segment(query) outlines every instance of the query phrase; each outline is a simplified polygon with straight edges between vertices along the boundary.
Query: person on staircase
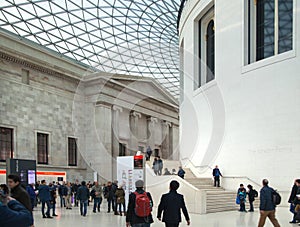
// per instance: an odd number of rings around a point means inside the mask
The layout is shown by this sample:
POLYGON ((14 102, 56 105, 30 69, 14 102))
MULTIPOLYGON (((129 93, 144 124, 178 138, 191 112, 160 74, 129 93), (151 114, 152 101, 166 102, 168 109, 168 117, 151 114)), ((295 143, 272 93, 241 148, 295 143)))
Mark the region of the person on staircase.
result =
POLYGON ((222 175, 218 167, 218 166, 217 164, 213 170, 213 173, 212 174, 214 178, 214 187, 220 187, 220 176, 222 176, 222 175))
POLYGON ((158 165, 158 174, 159 176, 162 175, 163 163, 162 158, 161 160, 160 156, 157 157, 158 165))
POLYGON ((180 165, 179 168, 177 175, 183 179, 184 179, 185 172, 180 165))

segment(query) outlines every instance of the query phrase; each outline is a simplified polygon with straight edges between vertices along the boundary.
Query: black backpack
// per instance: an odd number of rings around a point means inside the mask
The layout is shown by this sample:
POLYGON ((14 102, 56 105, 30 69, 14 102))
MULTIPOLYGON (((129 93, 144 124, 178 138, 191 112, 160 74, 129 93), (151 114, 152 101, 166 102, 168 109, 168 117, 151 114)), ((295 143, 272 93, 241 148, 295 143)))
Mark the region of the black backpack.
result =
POLYGON ((279 193, 275 190, 273 190, 272 193, 272 197, 274 205, 279 205, 281 202, 281 197, 279 193))
POLYGON ((253 188, 254 197, 258 197, 258 192, 254 189, 253 188))

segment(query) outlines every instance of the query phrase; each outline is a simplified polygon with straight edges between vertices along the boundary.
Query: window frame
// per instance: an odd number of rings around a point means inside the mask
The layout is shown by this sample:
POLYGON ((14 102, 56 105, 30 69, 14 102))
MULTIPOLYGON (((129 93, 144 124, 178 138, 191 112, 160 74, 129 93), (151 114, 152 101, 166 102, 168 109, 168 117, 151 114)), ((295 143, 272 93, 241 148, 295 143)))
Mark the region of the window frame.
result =
POLYGON ((78 146, 77 144, 78 138, 72 137, 67 137, 67 156, 68 166, 78 166, 78 146), (73 163, 70 162, 70 141, 75 141, 75 151, 73 150, 71 151, 76 153, 72 155, 76 156, 75 157, 75 162, 73 163))
POLYGON ((268 65, 282 60, 279 59, 285 59, 295 57, 296 41, 295 42, 296 32, 296 11, 297 7, 296 2, 298 1, 293 0, 292 21, 292 49, 290 50, 279 53, 279 7, 278 0, 274 0, 274 55, 257 60, 257 38, 256 40, 257 34, 257 4, 256 0, 248 0, 244 2, 244 15, 245 15, 243 24, 244 28, 244 37, 243 42, 244 50, 244 55, 243 66, 246 68, 243 68, 242 73, 253 70, 252 67, 246 67, 257 63, 257 67, 261 67, 261 62, 267 62, 264 64, 268 65), (274 58, 278 58, 278 61, 274 60, 274 58), (281 55, 285 57, 278 57, 281 55))
POLYGON ((37 163, 37 164, 44 165, 49 165, 50 148, 50 133, 45 132, 41 131, 36 131, 36 137, 35 135, 36 141, 36 151, 37 159, 36 157, 37 163), (46 146, 46 162, 40 162, 39 159, 39 140, 38 138, 39 134, 44 135, 48 136, 47 137, 46 146))
MULTIPOLYGON (((8 158, 13 158, 14 156, 14 141, 15 135, 14 137, 15 129, 10 127, 5 126, 1 126, 0 124, 0 131, 2 131, 2 129, 6 130, 10 130, 11 133, 10 140, 11 138, 10 143, 11 149, 10 153, 10 157, 8 158)), ((0 162, 6 162, 6 159, 9 157, 6 157, 4 161, 4 159, 0 159, 0 162)), ((0 144, 2 142, 1 138, 0 140, 0 144)), ((5 141, 6 143, 10 141, 5 141)), ((0 152, 1 154, 1 149, 0 152)))
MULTIPOLYGON (((209 7, 201 17, 196 20, 197 24, 198 36, 197 34, 196 41, 197 45, 194 46, 198 49, 196 53, 197 53, 197 68, 196 73, 197 77, 195 78, 196 82, 194 87, 197 89, 215 80, 216 79, 216 75, 214 73, 214 79, 209 81, 207 81, 207 28, 209 24, 213 19, 214 23, 214 28, 215 26, 215 9, 214 5, 210 7, 209 7)), ((214 45, 215 47, 215 42, 214 45)))

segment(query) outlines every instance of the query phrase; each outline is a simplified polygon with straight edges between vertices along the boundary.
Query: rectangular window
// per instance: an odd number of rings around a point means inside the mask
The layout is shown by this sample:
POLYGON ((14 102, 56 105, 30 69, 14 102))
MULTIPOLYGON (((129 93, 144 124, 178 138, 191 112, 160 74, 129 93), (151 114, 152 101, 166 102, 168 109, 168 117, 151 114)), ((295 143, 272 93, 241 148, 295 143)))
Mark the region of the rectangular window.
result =
POLYGON ((0 160, 1 162, 5 162, 7 158, 13 158, 13 129, 10 128, 0 127, 0 160))
POLYGON ((278 0, 278 7, 279 27, 278 48, 278 52, 279 54, 287 51, 292 50, 293 46, 292 41, 293 43, 293 0, 278 0))
POLYGON ((202 16, 198 22, 198 57, 199 61, 198 68, 198 76, 197 87, 200 87, 211 81, 215 79, 215 36, 214 13, 214 7, 212 7, 202 16))
POLYGON ((126 154, 126 144, 119 143, 119 156, 125 156, 126 154))
POLYGON ((247 43, 248 48, 247 52, 248 58, 248 64, 257 61, 292 50, 293 46, 293 0, 248 0, 248 5, 247 3, 248 11, 247 9, 248 19, 247 25, 248 45, 247 43))
POLYGON ((70 138, 69 136, 68 141, 68 165, 71 166, 77 166, 77 143, 75 138, 70 138))
POLYGON ((48 164, 48 134, 41 133, 37 133, 37 146, 38 160, 38 164, 48 164))

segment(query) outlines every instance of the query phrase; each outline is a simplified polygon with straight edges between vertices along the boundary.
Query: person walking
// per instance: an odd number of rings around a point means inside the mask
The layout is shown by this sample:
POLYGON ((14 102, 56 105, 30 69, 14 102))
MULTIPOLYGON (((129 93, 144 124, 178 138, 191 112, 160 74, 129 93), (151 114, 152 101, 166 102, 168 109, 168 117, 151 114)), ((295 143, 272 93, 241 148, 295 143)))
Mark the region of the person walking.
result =
POLYGON ((163 163, 162 158, 161 160, 160 156, 157 157, 158 167, 158 175, 161 176, 162 175, 163 163))
POLYGON ((135 182, 136 189, 137 190, 129 195, 129 200, 127 209, 126 220, 126 227, 150 227, 151 223, 153 223, 153 218, 151 213, 153 205, 153 201, 150 193, 144 191, 144 183, 141 179, 135 182), (137 208, 136 204, 140 205, 137 208))
POLYGON ((152 169, 153 169, 155 174, 158 175, 159 169, 159 164, 158 159, 159 158, 155 157, 153 163, 153 165, 152 169))
POLYGON ((85 217, 87 213, 87 209, 88 201, 90 195, 89 190, 86 185, 86 182, 84 181, 82 181, 81 185, 78 189, 78 196, 77 194, 78 199, 80 202, 80 214, 84 217, 85 217))
POLYGON ((260 191, 260 218, 259 220, 258 227, 263 227, 265 223, 266 218, 268 217, 272 223, 274 227, 280 227, 280 226, 275 216, 275 210, 276 206, 273 201, 273 195, 274 189, 268 186, 269 183, 267 179, 264 179, 262 182, 263 187, 262 188, 260 191))
POLYGON ((72 188, 70 182, 67 182, 66 189, 66 194, 65 198, 66 202, 66 209, 73 209, 71 208, 72 206, 71 200, 72 198, 72 188))
POLYGON ((42 213, 42 217, 45 218, 54 218, 50 216, 50 210, 51 206, 50 202, 51 198, 50 193, 50 189, 48 185, 46 185, 46 181, 42 179, 41 184, 39 187, 39 197, 41 201, 42 205, 41 209, 42 213), (47 205, 47 208, 46 213, 44 212, 45 208, 45 205, 47 205))
POLYGON ((213 173, 212 174, 214 178, 214 187, 220 187, 220 176, 222 176, 222 175, 218 167, 218 166, 217 164, 213 170, 213 173))
POLYGON ((93 197, 94 201, 93 212, 96 213, 96 207, 99 213, 100 211, 100 206, 102 202, 102 198, 103 190, 101 185, 96 181, 95 182, 95 183, 93 187, 92 188, 93 193, 94 195, 93 197))
POLYGON ((106 186, 104 190, 104 195, 107 200, 108 204, 108 209, 107 213, 110 213, 112 207, 113 212, 115 210, 115 206, 114 199, 115 195, 114 188, 112 184, 113 183, 109 181, 106 186))
POLYGON ((183 179, 184 179, 185 172, 180 165, 179 168, 177 175, 183 179))
POLYGON ((146 161, 149 161, 152 154, 152 150, 150 146, 148 146, 146 152, 146 161))
POLYGON ((180 185, 177 181, 174 180, 170 182, 169 190, 170 189, 169 193, 162 195, 158 209, 157 218, 161 221, 165 222, 165 226, 168 227, 178 227, 180 222, 181 222, 181 209, 185 217, 188 226, 189 224, 190 226, 190 220, 187 209, 185 205, 184 199, 183 195, 177 193, 177 189, 178 189, 180 185), (161 220, 162 212, 163 213, 163 217, 161 220))
POLYGON ((295 206, 296 208, 295 202, 297 198, 296 197, 298 189, 297 183, 297 179, 295 179, 290 195, 288 202, 289 204, 290 202, 290 211, 293 215, 293 219, 288 223, 294 224, 292 223, 297 223, 296 218, 297 211, 296 213, 295 210, 295 206))

